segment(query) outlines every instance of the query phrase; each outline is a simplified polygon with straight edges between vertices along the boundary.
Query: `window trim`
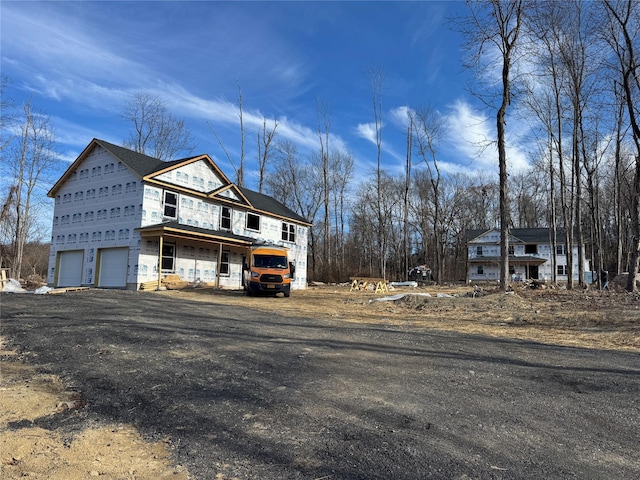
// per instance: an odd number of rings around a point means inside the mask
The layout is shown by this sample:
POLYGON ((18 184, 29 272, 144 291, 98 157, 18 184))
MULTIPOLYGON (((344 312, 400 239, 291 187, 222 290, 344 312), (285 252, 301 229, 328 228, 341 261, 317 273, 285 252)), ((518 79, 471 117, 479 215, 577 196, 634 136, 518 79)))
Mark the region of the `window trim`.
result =
POLYGON ((286 242, 295 243, 296 239, 296 225, 292 223, 283 221, 282 224, 281 235, 281 239, 286 242))
POLYGON ((161 256, 161 273, 175 273, 176 253, 176 243, 171 243, 163 242, 161 256), (170 259, 172 268, 165 268, 165 259, 170 259), (171 249, 172 254, 165 253, 165 249, 171 249))
POLYGON ((245 224, 245 228, 252 231, 256 232, 260 232, 261 222, 261 216, 252 212, 247 212, 245 224), (249 219, 251 218, 255 218, 257 222, 257 228, 256 228, 249 226, 249 219))
POLYGON ((222 205, 220 211, 220 221, 219 219, 220 228, 224 230, 231 230, 232 228, 232 223, 233 211, 231 207, 226 206, 222 205), (229 213, 228 217, 224 215, 225 209, 227 209, 229 213), (228 221, 229 226, 225 226, 225 220, 228 221))
POLYGON ((178 219, 178 205, 179 195, 175 192, 167 190, 163 190, 163 218, 178 219), (171 195, 175 196, 175 204, 169 203, 167 200, 167 195, 171 195), (173 208, 174 212, 174 215, 167 214, 168 207, 169 209, 173 208))
POLYGON ((225 250, 223 249, 220 257, 220 261, 219 270, 220 276, 227 277, 231 276, 230 275, 230 252, 229 250, 225 250), (225 267, 226 272, 222 270, 224 265, 225 267))

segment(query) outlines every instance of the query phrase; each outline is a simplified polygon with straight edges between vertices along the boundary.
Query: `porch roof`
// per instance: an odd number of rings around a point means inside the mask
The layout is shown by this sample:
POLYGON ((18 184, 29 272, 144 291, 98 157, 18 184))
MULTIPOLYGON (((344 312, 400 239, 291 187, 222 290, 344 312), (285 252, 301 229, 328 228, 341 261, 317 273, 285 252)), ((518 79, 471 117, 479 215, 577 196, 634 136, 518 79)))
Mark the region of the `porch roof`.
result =
POLYGON ((173 221, 141 227, 137 229, 143 238, 155 237, 159 236, 181 238, 216 243, 221 243, 238 246, 249 246, 256 242, 254 238, 238 235, 228 231, 222 230, 212 230, 179 223, 177 221, 173 221))
MULTIPOLYGON (((510 265, 541 265, 547 262, 547 259, 539 257, 528 255, 530 256, 515 256, 511 255, 507 258, 510 265)), ((486 265, 493 264, 499 264, 502 259, 498 256, 481 256, 483 257, 468 258, 469 263, 474 264, 486 265)))

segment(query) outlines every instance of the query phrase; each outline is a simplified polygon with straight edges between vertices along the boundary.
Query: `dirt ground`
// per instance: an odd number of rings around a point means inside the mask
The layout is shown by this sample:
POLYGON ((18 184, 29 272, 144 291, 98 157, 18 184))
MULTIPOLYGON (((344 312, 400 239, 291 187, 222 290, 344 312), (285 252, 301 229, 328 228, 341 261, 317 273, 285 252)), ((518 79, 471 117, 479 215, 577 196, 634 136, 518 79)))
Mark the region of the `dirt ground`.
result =
MULTIPOLYGON (((290 299, 278 299, 276 308, 284 315, 312 318, 323 317, 337 322, 388 325, 407 330, 432 330, 471 333, 488 337, 528 340, 546 344, 640 353, 640 296, 622 291, 604 292, 590 290, 538 289, 518 288, 510 295, 490 288, 479 291, 467 286, 404 288, 381 294, 349 290, 349 285, 312 286, 304 291, 293 292, 290 299)), ((67 388, 57 376, 40 373, 32 366, 23 363, 17 355, 3 345, 0 349, 0 477, 4 479, 28 478, 69 480, 91 478, 125 479, 192 478, 183 466, 172 464, 169 450, 164 442, 146 442, 133 426, 124 424, 99 425, 79 431, 71 438, 55 431, 41 428, 34 424, 35 419, 83 408, 81 392, 67 388)), ((267 311, 274 308, 274 299, 247 297, 242 293, 196 288, 147 293, 184 299, 242 306, 267 311)))

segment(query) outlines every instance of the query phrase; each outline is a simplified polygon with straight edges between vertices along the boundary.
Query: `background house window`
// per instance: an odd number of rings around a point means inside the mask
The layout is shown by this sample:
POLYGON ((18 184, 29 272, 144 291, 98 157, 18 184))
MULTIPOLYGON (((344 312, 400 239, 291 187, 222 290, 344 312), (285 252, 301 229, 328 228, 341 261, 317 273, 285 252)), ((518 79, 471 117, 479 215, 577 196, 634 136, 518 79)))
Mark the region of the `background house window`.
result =
POLYGON ((296 225, 284 222, 282 224, 282 240, 285 241, 295 243, 295 226, 296 225))
POLYGON ((511 275, 515 275, 516 271, 515 273, 515 266, 511 265, 509 265, 509 274, 511 275))
POLYGON ((476 255, 479 256, 483 256, 483 247, 481 246, 477 246, 476 249, 476 255))
POLYGON ((525 254, 537 254, 537 245, 535 244, 529 244, 525 245, 525 254))
POLYGON ((565 255, 566 253, 566 248, 565 250, 566 245, 564 244, 557 244, 556 247, 556 254, 559 255, 565 255))
POLYGON ((508 255, 514 255, 515 253, 515 249, 514 245, 508 245, 508 255))
POLYGON ((483 266, 478 266, 477 269, 477 274, 480 275, 484 275, 484 271, 483 266))
POLYGON ((177 215, 178 195, 176 193, 165 191, 164 194, 164 217, 176 219, 177 215))
POLYGON ((566 275, 568 274, 567 267, 566 265, 557 265, 557 274, 560 275, 566 275))
POLYGON ((162 251, 161 266, 162 272, 174 273, 175 267, 175 244, 164 243, 162 247, 162 251))
POLYGON ((231 230, 231 218, 232 212, 231 208, 223 206, 221 210, 220 227, 223 229, 231 230))
POLYGON ((249 213, 247 213, 247 217, 246 226, 247 229, 252 230, 259 231, 260 229, 260 216, 255 214, 249 213))

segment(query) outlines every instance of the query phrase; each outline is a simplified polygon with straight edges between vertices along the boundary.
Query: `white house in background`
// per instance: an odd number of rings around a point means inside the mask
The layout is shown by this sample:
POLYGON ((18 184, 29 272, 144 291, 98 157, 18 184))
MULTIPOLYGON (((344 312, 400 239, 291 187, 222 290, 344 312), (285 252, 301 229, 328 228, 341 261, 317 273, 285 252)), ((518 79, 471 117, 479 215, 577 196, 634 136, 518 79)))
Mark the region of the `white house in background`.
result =
POLYGON ((242 288, 242 266, 252 244, 266 242, 288 247, 289 259, 296 267, 292 289, 306 288, 308 231, 310 224, 306 220, 273 198, 231 183, 207 154, 166 162, 94 138, 48 193, 55 201, 48 275, 48 284, 58 287, 83 286, 138 289, 142 283, 154 281, 167 274, 177 274, 184 280, 205 282, 226 288, 242 288))
MULTIPOLYGON (((565 233, 558 229, 556 236, 556 264, 554 265, 552 244, 551 240, 552 230, 548 228, 532 228, 528 229, 511 229, 509 237, 509 271, 514 281, 536 280, 545 281, 552 281, 554 268, 558 282, 568 282, 568 261, 572 261, 573 269, 573 280, 578 281, 578 245, 573 245, 572 255, 568 256, 565 250, 565 233)), ((487 230, 470 230, 467 235, 468 257, 467 261, 468 267, 467 280, 471 282, 490 281, 499 281, 501 244, 499 228, 487 230)), ((584 272, 590 272, 590 262, 583 258, 584 272)))

